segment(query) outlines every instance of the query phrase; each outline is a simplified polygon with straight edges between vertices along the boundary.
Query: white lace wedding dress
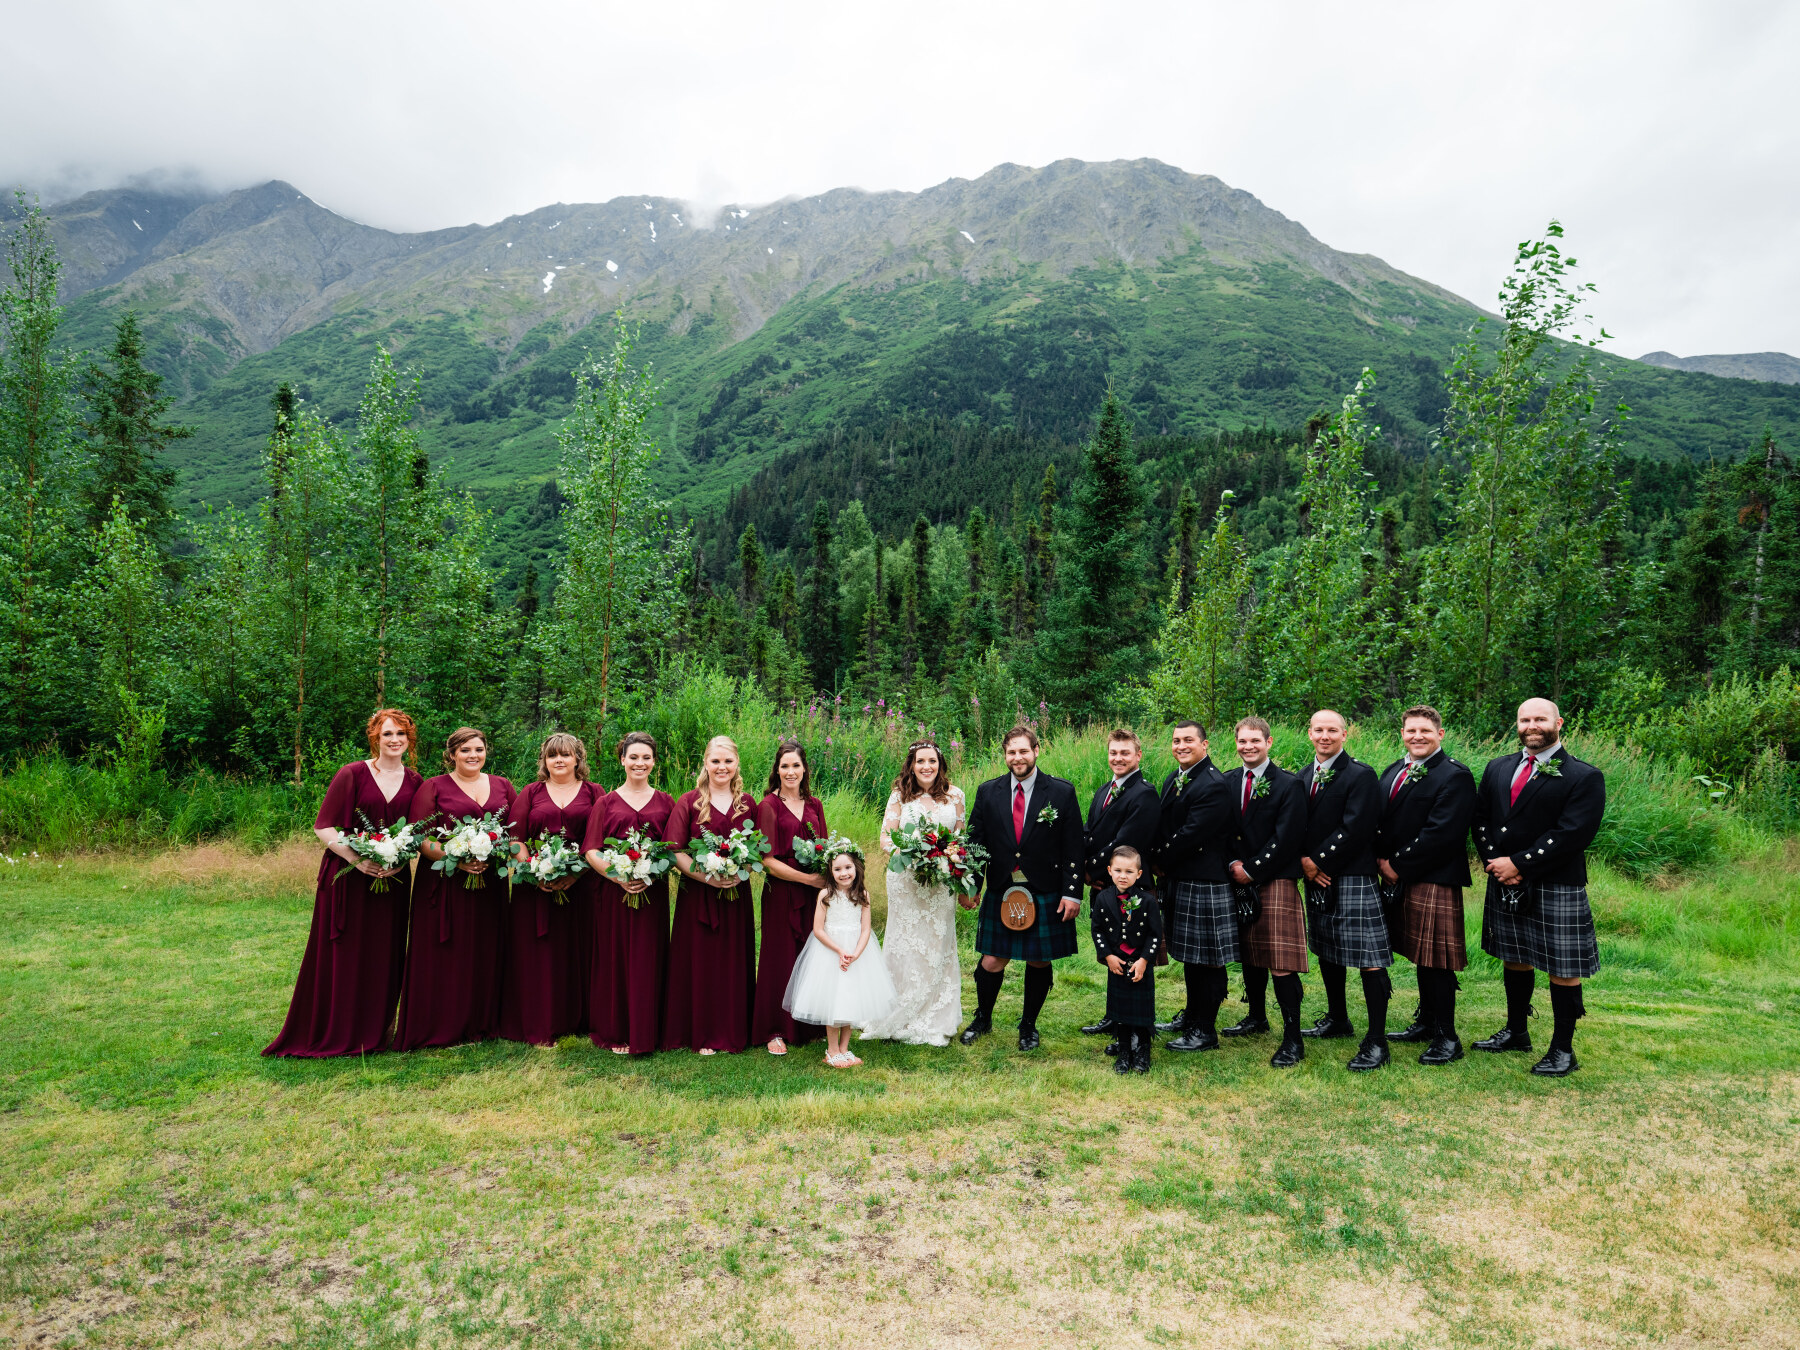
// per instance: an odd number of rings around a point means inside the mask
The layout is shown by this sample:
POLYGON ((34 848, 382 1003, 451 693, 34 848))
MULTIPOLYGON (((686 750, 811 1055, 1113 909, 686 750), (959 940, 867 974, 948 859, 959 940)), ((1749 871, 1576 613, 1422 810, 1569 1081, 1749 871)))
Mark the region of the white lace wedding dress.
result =
MULTIPOLYGON (((864 1039, 888 1039, 910 1044, 947 1045, 961 1023, 961 976, 957 948, 955 899, 946 887, 921 887, 909 873, 887 872, 887 926, 881 942, 897 995, 892 1013, 861 1032, 864 1039)), ((880 839, 884 851, 892 852, 892 831, 924 819, 961 829, 967 817, 962 789, 952 786, 942 804, 927 795, 902 804, 897 791, 889 796, 880 839)))

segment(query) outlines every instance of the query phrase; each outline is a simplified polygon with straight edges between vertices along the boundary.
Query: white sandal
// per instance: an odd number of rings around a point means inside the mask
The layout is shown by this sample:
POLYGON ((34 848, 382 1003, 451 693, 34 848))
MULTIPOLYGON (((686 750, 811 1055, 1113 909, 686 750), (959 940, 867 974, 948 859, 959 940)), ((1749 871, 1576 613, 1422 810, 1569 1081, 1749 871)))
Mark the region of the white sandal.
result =
POLYGON ((768 1053, 774 1056, 784 1056, 789 1052, 784 1039, 778 1036, 770 1039, 766 1047, 768 1053))

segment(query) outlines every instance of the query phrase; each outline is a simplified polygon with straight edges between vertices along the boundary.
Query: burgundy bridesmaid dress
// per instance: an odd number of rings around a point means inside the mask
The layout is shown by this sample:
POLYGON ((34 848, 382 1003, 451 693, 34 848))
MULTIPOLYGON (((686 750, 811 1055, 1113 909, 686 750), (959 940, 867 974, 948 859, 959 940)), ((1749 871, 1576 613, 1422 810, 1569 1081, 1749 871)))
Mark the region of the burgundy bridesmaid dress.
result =
MULTIPOLYGON (((816 887, 779 879, 766 872, 762 890, 760 944, 751 1042, 765 1045, 772 1037, 780 1036, 791 1046, 822 1038, 823 1027, 794 1020, 782 1004, 795 961, 812 931, 817 899, 816 887)), ((817 798, 807 797, 799 819, 775 791, 765 795, 757 810, 758 827, 772 843, 771 857, 797 868, 792 846, 797 839, 829 837, 822 806, 817 798)))
MULTIPOLYGON (((670 913, 668 883, 666 876, 635 897, 637 907, 628 906, 626 892, 615 882, 601 877, 594 909, 588 992, 588 1014, 591 1038, 596 1046, 627 1049, 634 1055, 651 1053, 658 1048, 668 958, 670 913)), ((668 793, 656 790, 640 812, 613 791, 596 802, 587 825, 583 851, 604 850, 606 838, 624 839, 632 829, 641 829, 654 838, 662 840, 675 803, 668 793)))
MULTIPOLYGON (((491 1038, 497 1029, 499 1013, 507 885, 490 864, 480 889, 469 889, 460 870, 448 876, 434 870, 422 856, 417 867, 411 928, 395 1047, 403 1050, 450 1045, 491 1038)), ((515 792, 507 778, 490 774, 487 802, 476 804, 449 773, 426 780, 414 796, 414 810, 421 816, 437 811, 432 828, 491 813, 507 818, 515 792)))
MULTIPOLYGON (((286 1020, 280 1033, 262 1053, 274 1056, 325 1057, 373 1053, 383 1048, 399 1000, 404 963, 411 878, 408 868, 388 880, 385 892, 370 893, 371 878, 355 870, 334 881, 345 862, 327 849, 320 865, 310 935, 286 1020)), ((386 825, 407 817, 423 778, 415 769, 406 769, 392 801, 384 797, 367 761, 344 765, 332 778, 315 824, 350 832, 363 826, 359 811, 376 825, 386 825)))
MULTIPOLYGON (((682 877, 673 918, 660 1044, 663 1049, 685 1048, 740 1052, 749 1044, 755 985, 754 918, 750 883, 744 882, 727 891, 682 877)), ((755 807, 749 795, 741 793, 728 818, 721 819, 713 809, 703 788, 680 796, 670 814, 663 839, 693 857, 693 843, 704 827, 721 838, 745 822, 754 822, 755 807)))
MULTIPOLYGON (((579 941, 588 931, 582 912, 592 906, 595 877, 589 870, 564 892, 552 893, 520 880, 513 884, 507 911, 507 940, 498 1034, 504 1039, 548 1046, 564 1035, 574 1034, 582 1024, 585 989, 581 976, 585 965, 579 941)), ((568 806, 558 808, 544 782, 532 782, 516 794, 509 818, 509 831, 516 840, 531 841, 560 833, 579 849, 599 791, 591 783, 581 782, 568 806)))

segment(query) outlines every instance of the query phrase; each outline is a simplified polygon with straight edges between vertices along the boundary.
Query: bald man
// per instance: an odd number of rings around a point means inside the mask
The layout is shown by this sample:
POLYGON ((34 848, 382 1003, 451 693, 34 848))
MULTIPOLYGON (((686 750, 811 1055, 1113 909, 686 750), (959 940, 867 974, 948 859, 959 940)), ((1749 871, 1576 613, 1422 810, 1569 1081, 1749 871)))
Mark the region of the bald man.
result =
POLYGON ((1518 707, 1517 730, 1521 751, 1490 760, 1482 777, 1472 835, 1488 876, 1481 948, 1503 964, 1508 1013, 1506 1026, 1474 1047, 1487 1052, 1531 1051, 1528 1023, 1537 970, 1550 978, 1553 1025, 1550 1047, 1531 1071, 1542 1076, 1565 1076, 1579 1067, 1571 1047, 1576 1021, 1585 1014, 1581 982, 1598 971, 1597 939, 1586 889, 1585 853, 1596 836, 1604 815, 1605 787, 1602 771, 1571 756, 1561 742, 1563 720, 1556 705, 1547 699, 1533 697, 1518 707))

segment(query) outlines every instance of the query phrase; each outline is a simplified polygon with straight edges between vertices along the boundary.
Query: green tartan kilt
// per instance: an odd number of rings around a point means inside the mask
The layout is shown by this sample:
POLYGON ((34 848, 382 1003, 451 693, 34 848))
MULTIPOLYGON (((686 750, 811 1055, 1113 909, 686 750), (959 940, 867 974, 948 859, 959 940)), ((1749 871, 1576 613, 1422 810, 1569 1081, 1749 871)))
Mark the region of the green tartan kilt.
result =
POLYGON ((1037 912, 1033 926, 1020 932, 1009 929, 1000 920, 1001 892, 990 890, 984 896, 979 914, 976 949, 979 954, 1030 962, 1050 961, 1076 955, 1078 918, 1064 921, 1056 917, 1061 897, 1033 893, 1037 912))

